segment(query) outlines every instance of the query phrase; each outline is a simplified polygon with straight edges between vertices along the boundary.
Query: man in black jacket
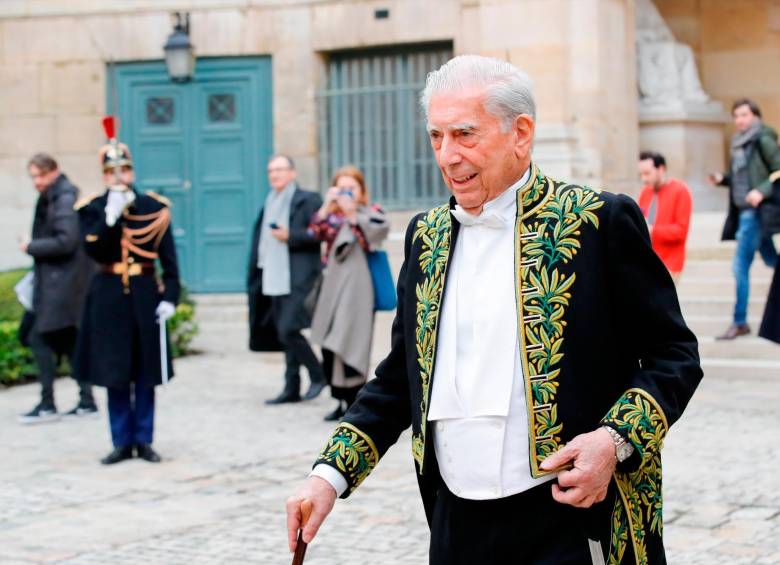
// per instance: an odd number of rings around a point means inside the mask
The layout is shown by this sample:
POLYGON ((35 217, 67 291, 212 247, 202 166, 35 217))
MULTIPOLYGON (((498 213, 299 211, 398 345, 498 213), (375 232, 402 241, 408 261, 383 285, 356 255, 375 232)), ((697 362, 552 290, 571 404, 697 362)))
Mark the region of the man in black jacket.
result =
POLYGON ((680 417, 701 377, 696 339, 684 323, 671 277, 651 246, 645 219, 630 198, 547 177, 531 159, 535 128, 535 109, 529 77, 505 61, 477 56, 459 56, 428 76, 422 99, 431 146, 445 182, 453 195, 449 202, 417 215, 408 225, 390 352, 325 444, 306 483, 287 502, 289 546, 295 551, 304 498, 314 506, 301 538, 309 543, 339 497, 350 496, 406 428, 411 427, 411 446, 420 492, 431 532, 431 565, 544 564, 665 564, 662 535, 661 446, 670 426, 680 417))
POLYGON ((729 202, 728 213, 722 236, 722 240, 737 240, 733 263, 736 293, 732 324, 716 339, 729 340, 749 334, 751 330, 747 322, 750 285, 749 272, 757 251, 767 266, 773 269, 779 258, 771 238, 772 234, 780 230, 780 217, 773 185, 780 177, 780 151, 778 147, 776 131, 763 123, 761 111, 758 105, 750 99, 739 99, 732 105, 732 116, 736 132, 731 139, 731 155, 729 170, 725 173, 711 174, 708 178, 711 183, 727 186, 729 190, 729 202))
POLYGON ((325 385, 324 374, 320 363, 301 330, 310 326, 311 318, 304 307, 304 300, 310 292, 321 270, 320 242, 307 231, 310 219, 323 203, 319 194, 301 189, 296 182, 297 173, 292 159, 284 155, 275 155, 268 161, 268 175, 271 188, 254 227, 248 272, 248 287, 250 314, 250 349, 254 351, 266 351, 284 349, 286 364, 284 389, 277 397, 267 400, 267 405, 301 401, 299 366, 304 365, 309 373, 311 384, 303 399, 310 400, 319 395, 325 385), (269 331, 271 324, 276 332, 269 331))
MULTIPOLYGON (((35 408, 19 417, 19 422, 27 424, 57 419, 58 415, 55 404, 53 386, 56 370, 56 359, 63 356, 72 357, 84 296, 92 268, 80 245, 78 218, 73 208, 78 196, 78 190, 59 169, 57 163, 50 155, 38 153, 28 161, 28 171, 35 188, 40 194, 36 205, 31 240, 22 242, 19 248, 34 258, 34 280, 33 311, 25 313, 28 320, 33 324, 24 339, 31 347, 38 368, 41 387, 41 401, 35 408)), ((80 402, 65 415, 72 416, 95 415, 97 411, 90 384, 79 380, 80 402)))

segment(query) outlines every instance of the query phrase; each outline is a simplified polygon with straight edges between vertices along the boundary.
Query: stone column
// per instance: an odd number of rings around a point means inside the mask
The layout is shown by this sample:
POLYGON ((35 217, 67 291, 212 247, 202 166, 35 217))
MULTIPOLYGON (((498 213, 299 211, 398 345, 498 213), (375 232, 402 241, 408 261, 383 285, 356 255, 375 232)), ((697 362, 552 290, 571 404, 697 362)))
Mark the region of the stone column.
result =
POLYGON ((658 151, 666 157, 669 174, 686 182, 691 189, 695 211, 723 210, 724 192, 708 185, 705 180, 708 173, 723 170, 724 141, 722 131, 728 117, 720 103, 711 99, 703 90, 692 50, 688 45, 677 42, 666 23, 651 0, 637 0, 636 16, 640 139, 640 145, 643 150, 658 151))
POLYGON ((534 159, 547 173, 560 178, 620 192, 637 193, 636 154, 638 150, 633 3, 629 0, 517 0, 504 2, 464 0, 461 14, 460 31, 455 40, 455 53, 477 53, 504 58, 528 72, 534 82, 535 96, 538 104, 537 131, 534 159))

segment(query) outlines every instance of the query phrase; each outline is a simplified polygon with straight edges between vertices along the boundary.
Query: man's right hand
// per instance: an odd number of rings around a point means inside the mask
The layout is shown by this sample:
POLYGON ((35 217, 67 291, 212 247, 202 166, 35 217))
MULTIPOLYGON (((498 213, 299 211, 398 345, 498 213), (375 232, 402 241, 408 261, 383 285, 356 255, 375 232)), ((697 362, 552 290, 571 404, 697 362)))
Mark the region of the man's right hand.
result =
POLYGON ((707 182, 712 185, 719 185, 723 180, 723 174, 719 173, 711 173, 707 175, 707 182))
POLYGON ((330 483, 318 476, 310 476, 295 495, 288 498, 286 502, 288 537, 289 550, 294 553, 297 545, 297 536, 302 520, 301 504, 304 499, 308 499, 312 504, 312 513, 303 531, 303 541, 308 544, 312 541, 324 520, 331 511, 337 498, 336 491, 330 483))

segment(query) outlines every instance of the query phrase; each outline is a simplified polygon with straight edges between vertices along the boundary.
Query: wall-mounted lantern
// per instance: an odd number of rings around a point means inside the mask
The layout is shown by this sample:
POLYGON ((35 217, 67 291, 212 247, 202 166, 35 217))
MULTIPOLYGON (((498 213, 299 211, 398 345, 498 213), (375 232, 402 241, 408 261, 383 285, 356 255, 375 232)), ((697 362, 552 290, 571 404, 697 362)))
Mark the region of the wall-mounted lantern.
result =
POLYGON ((192 79, 195 69, 195 59, 194 48, 190 40, 189 33, 189 13, 176 12, 173 16, 174 18, 174 29, 164 45, 165 60, 169 76, 173 82, 186 82, 192 79))

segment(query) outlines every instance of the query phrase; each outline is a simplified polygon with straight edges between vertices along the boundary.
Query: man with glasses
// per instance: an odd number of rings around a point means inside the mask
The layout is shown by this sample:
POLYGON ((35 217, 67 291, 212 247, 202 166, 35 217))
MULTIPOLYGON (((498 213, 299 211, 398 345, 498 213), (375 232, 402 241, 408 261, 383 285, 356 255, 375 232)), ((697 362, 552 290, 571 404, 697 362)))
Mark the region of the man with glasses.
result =
POLYGON ((267 400, 266 404, 281 404, 316 398, 325 386, 324 374, 320 363, 301 330, 310 326, 311 317, 304 307, 304 301, 311 290, 321 270, 320 243, 308 230, 310 219, 323 203, 319 194, 301 189, 296 182, 297 173, 292 158, 278 154, 269 159, 267 172, 271 189, 267 196, 254 228, 248 273, 248 289, 250 313, 250 350, 258 351, 284 350, 286 363, 284 389, 278 396, 267 400), (309 374, 310 387, 302 398, 300 392, 300 365, 305 366, 309 374))

